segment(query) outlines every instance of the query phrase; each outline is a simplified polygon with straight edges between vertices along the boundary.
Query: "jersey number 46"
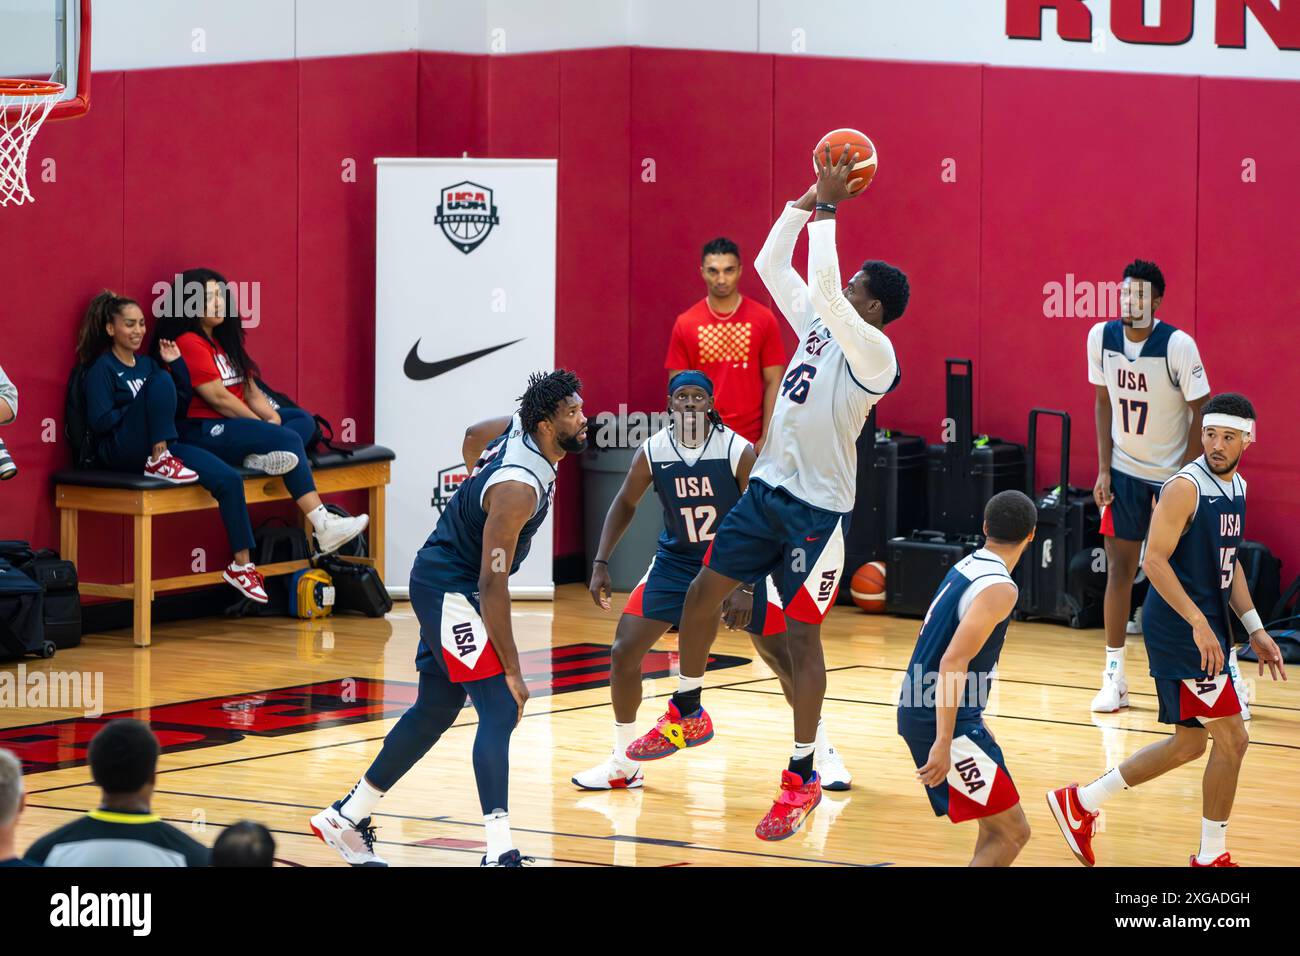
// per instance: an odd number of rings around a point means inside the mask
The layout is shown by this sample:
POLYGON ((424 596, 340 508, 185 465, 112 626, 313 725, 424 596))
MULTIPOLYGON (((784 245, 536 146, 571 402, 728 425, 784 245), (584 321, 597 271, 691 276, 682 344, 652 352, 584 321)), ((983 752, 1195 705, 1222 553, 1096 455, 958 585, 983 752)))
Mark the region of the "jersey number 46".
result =
POLYGON ((817 367, 807 364, 801 364, 790 371, 783 380, 782 393, 793 402, 800 404, 806 402, 810 389, 812 379, 816 376, 817 367))

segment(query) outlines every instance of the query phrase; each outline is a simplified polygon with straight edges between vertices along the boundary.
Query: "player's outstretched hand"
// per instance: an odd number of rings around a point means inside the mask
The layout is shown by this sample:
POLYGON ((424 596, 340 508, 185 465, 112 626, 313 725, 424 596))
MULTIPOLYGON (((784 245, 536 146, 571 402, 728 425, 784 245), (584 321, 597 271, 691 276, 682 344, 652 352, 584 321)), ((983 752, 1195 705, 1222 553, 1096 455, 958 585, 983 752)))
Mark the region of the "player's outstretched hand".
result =
POLYGON ((849 190, 849 179, 859 154, 855 152, 850 154, 847 148, 841 150, 839 162, 832 162, 829 144, 824 149, 823 154, 817 158, 818 176, 816 202, 823 203, 837 203, 857 195, 849 190))
POLYGON ((731 630, 743 629, 750 623, 752 616, 753 594, 737 587, 725 600, 723 606, 723 623, 731 630))
POLYGON ((507 685, 518 706, 518 714, 516 724, 522 719, 525 704, 529 697, 529 691, 522 675, 519 671, 506 671, 505 676, 507 685))
POLYGON ((1224 664, 1224 655, 1220 642, 1206 621, 1202 619, 1193 625, 1193 638, 1200 654, 1200 665, 1205 675, 1212 678, 1218 675, 1222 672, 1224 664))
POLYGON ((612 594, 611 580, 606 564, 602 563, 593 564, 593 569, 589 589, 592 598, 595 604, 603 610, 608 611, 612 608, 610 600, 612 594))
POLYGON ((932 746, 926 763, 916 771, 918 779, 927 787, 939 786, 947 777, 951 763, 951 741, 938 739, 932 746))
POLYGON ((1258 671, 1260 676, 1264 676, 1266 664, 1269 668, 1271 680, 1287 680, 1284 661, 1280 650, 1276 643, 1266 630, 1261 628, 1251 633, 1249 640, 1258 657, 1258 671))

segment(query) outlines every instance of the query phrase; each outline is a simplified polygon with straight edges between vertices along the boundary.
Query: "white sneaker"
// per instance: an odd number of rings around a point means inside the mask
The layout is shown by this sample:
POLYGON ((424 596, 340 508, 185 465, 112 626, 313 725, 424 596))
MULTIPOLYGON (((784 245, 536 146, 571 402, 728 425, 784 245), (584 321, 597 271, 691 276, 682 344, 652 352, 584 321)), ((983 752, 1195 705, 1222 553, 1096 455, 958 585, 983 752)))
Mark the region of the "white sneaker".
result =
POLYGON ((1113 713, 1129 706, 1127 681, 1124 677, 1115 678, 1104 672, 1102 685, 1091 704, 1091 711, 1099 713, 1113 713))
POLYGON ((321 554, 330 554, 365 531, 368 526, 369 516, 364 514, 353 517, 348 517, 331 514, 325 520, 323 528, 315 531, 317 547, 321 554))
POLYGON ((607 760, 596 766, 574 775, 571 779, 572 783, 583 790, 605 790, 642 788, 645 783, 642 766, 629 762, 633 768, 631 774, 612 754, 607 760))
POLYGON ((278 476, 286 474, 292 471, 297 467, 299 460, 297 455, 291 452, 283 451, 273 451, 263 454, 250 454, 244 459, 243 466, 248 469, 262 472, 269 475, 278 476))
POLYGON ((830 791, 846 791, 851 788, 852 778, 841 756, 833 746, 829 746, 822 750, 818 750, 815 755, 814 765, 821 780, 822 789, 830 791))
POLYGON ((1231 650, 1227 661, 1229 674, 1233 682, 1235 690, 1241 705, 1241 713, 1243 721, 1249 721, 1251 717, 1249 706, 1251 688, 1248 682, 1242 677, 1238 662, 1235 645, 1231 650))
POLYGON ((310 818, 310 827, 317 837, 338 852, 345 862, 353 866, 388 867, 388 863, 374 852, 375 829, 372 825, 369 817, 355 824, 341 813, 337 803, 310 818))
POLYGON ((1137 635, 1142 634, 1142 608, 1138 607, 1134 612, 1133 617, 1126 624, 1126 635, 1137 635))

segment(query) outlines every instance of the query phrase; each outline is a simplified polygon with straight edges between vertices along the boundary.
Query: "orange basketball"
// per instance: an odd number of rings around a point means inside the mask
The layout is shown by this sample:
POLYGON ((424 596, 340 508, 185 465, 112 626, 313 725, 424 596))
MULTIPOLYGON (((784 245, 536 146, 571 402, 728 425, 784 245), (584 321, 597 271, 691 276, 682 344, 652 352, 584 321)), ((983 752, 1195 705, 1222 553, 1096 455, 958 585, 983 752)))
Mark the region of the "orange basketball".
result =
POLYGON ((825 135, 817 145, 813 155, 813 164, 814 174, 818 169, 818 157, 824 157, 825 148, 830 145, 831 162, 839 162, 845 147, 851 153, 858 153, 858 158, 850 175, 849 185, 852 193, 856 194, 869 185, 877 170, 878 158, 874 145, 868 137, 861 131, 849 128, 840 128, 832 131, 825 135))
POLYGON ((886 588, 886 569, 884 563, 876 561, 861 566, 852 577, 850 594, 856 605, 865 611, 873 613, 883 612, 885 608, 886 588))

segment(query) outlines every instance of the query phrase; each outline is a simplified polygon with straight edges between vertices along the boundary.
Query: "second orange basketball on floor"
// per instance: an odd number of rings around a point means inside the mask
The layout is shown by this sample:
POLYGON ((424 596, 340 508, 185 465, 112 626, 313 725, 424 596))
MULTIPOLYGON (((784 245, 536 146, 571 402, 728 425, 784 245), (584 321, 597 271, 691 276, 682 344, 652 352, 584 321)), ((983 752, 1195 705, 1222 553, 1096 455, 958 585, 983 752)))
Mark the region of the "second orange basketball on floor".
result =
POLYGON ((824 150, 829 144, 832 162, 838 162, 844 149, 848 149, 851 154, 857 152, 858 156, 849 179, 850 191, 855 194, 868 186, 878 169, 878 158, 874 145, 866 135, 858 130, 850 128, 840 128, 827 133, 818 143, 813 154, 813 169, 816 174, 818 167, 818 157, 824 157, 824 150))
POLYGON ((883 612, 885 608, 886 590, 886 570, 883 562, 871 562, 860 567, 854 574, 851 580, 850 591, 854 603, 865 611, 876 613, 883 612))

